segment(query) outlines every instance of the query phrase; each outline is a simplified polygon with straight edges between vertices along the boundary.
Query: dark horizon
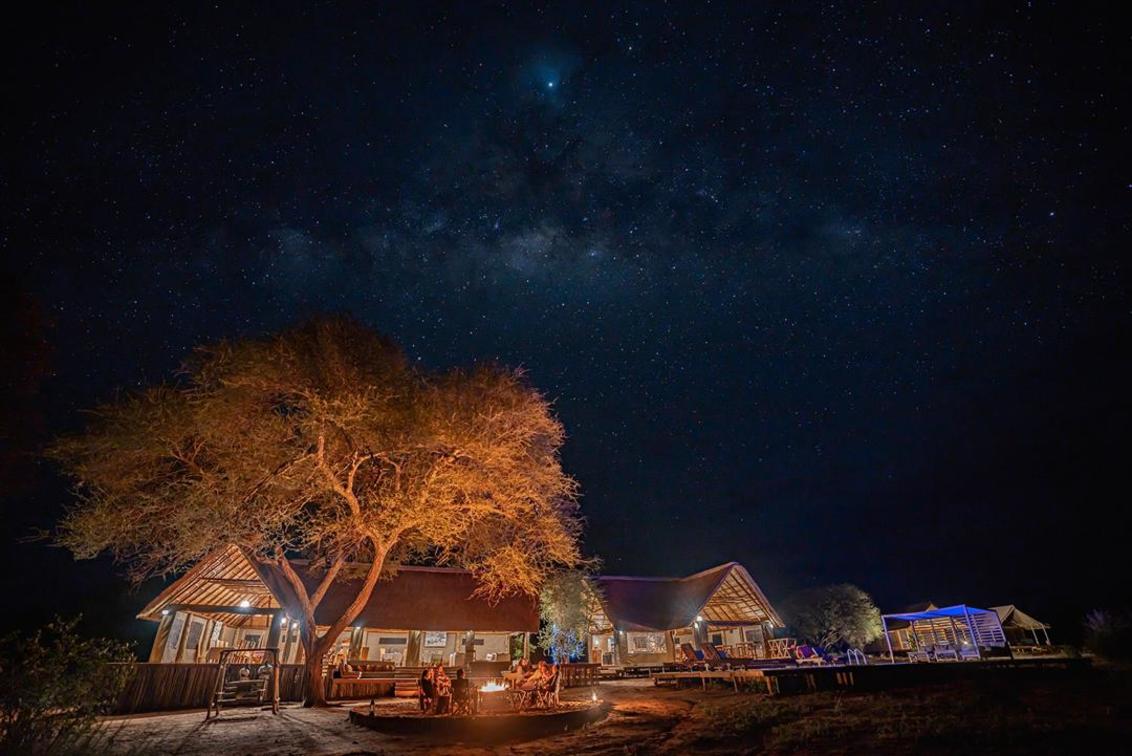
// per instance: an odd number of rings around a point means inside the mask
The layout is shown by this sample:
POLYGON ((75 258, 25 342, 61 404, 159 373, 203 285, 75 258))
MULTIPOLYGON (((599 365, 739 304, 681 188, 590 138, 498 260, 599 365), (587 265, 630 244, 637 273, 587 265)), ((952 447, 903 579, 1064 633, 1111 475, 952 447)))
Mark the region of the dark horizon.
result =
POLYGON ((350 312, 432 368, 492 359, 526 368, 568 429, 563 466, 581 482, 586 547, 610 574, 684 575, 727 561, 741 561, 776 603, 800 588, 847 581, 863 587, 888 612, 913 602, 1014 604, 1054 625, 1054 640, 1076 640, 1087 609, 1132 605, 1124 551, 1132 519, 1122 497, 1132 365, 1124 345, 1131 315, 1125 254, 1130 235, 1129 46, 1114 18, 1074 8, 963 4, 912 11, 900 3, 761 11, 743 6, 659 8, 646 4, 449 8, 424 2, 410 7, 38 8, 5 50, 4 271, 16 290, 4 298, 3 588, 12 598, 0 630, 33 628, 56 615, 86 614, 86 630, 148 641, 153 629, 132 617, 160 586, 130 592, 106 558, 87 563, 25 536, 56 521, 71 498, 66 484, 39 453, 52 436, 75 430, 96 403, 168 378, 196 344, 275 331, 319 312, 350 312))

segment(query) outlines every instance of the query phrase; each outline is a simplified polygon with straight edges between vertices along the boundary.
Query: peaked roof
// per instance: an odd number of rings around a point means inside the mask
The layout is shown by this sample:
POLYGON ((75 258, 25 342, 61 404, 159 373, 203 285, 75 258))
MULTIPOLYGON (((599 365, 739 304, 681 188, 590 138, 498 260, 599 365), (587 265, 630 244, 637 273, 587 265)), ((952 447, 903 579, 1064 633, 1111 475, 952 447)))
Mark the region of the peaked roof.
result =
POLYGON ((1003 627, 1014 628, 1019 628, 1027 630, 1032 630, 1050 628, 1048 625, 1023 612, 1014 605, 992 606, 991 608, 996 612, 1003 627))
MULTIPOLYGON (((460 569, 402 566, 390 577, 381 579, 355 624, 379 629, 450 631, 537 631, 540 625, 535 597, 517 595, 502 598, 495 603, 473 596, 477 584, 471 573, 460 569)), ((227 547, 205 558, 164 590, 138 614, 140 619, 159 620, 163 609, 189 606, 197 613, 213 615, 229 624, 243 624, 253 615, 287 607, 291 591, 266 570, 258 569, 236 547, 227 547), (241 610, 241 602, 246 600, 251 606, 241 610)), ((354 598, 362 582, 362 578, 345 578, 339 576, 315 611, 316 623, 330 625, 354 598)), ((311 592, 319 580, 302 563, 294 563, 295 570, 311 592)))
POLYGON ((747 570, 736 562, 731 562, 682 578, 662 578, 615 576, 601 576, 596 578, 605 612, 617 629, 648 631, 673 630, 690 626, 698 615, 718 624, 757 624, 767 620, 780 627, 783 623, 747 570))

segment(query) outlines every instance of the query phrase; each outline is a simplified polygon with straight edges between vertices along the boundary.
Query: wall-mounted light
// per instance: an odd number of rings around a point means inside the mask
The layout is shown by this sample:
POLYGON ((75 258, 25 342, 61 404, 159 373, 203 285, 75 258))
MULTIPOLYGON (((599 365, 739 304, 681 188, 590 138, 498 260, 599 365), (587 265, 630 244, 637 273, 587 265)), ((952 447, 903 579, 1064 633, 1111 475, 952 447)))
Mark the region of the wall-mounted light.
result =
POLYGON ((239 602, 239 607, 242 608, 250 608, 251 604, 249 600, 245 599, 244 599, 239 602))
POLYGON ((162 609, 161 611, 161 615, 163 616, 167 616, 169 614, 169 610, 167 609, 162 609))
POLYGON ((698 623, 703 621, 703 620, 702 616, 698 615, 697 615, 695 619, 696 622, 698 623))

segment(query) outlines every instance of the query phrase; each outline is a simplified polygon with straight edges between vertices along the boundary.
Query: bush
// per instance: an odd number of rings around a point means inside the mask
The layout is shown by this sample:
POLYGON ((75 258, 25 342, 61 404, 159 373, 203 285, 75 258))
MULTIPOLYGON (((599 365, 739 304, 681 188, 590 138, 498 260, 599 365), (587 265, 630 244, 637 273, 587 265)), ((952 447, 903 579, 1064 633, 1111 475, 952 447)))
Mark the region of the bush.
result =
POLYGON ((77 619, 57 620, 27 637, 14 633, 0 638, 0 679, 4 680, 0 693, 0 753, 52 753, 91 752, 99 750, 100 731, 97 717, 108 712, 120 694, 129 674, 133 655, 128 644, 104 638, 83 638, 75 632, 77 619))
POLYGON ((1085 645, 1092 653, 1106 660, 1124 662, 1132 661, 1132 613, 1106 610, 1093 610, 1085 617, 1085 645))

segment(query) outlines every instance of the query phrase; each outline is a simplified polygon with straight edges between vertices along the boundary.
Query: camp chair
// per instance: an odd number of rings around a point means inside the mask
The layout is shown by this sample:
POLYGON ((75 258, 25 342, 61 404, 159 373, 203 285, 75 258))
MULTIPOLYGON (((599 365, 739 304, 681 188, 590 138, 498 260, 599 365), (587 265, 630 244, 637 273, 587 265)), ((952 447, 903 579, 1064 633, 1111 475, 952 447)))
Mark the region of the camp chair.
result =
POLYGON ((534 701, 536 706, 546 708, 559 707, 559 694, 561 678, 561 671, 556 669, 555 673, 545 686, 541 686, 534 691, 534 701))

